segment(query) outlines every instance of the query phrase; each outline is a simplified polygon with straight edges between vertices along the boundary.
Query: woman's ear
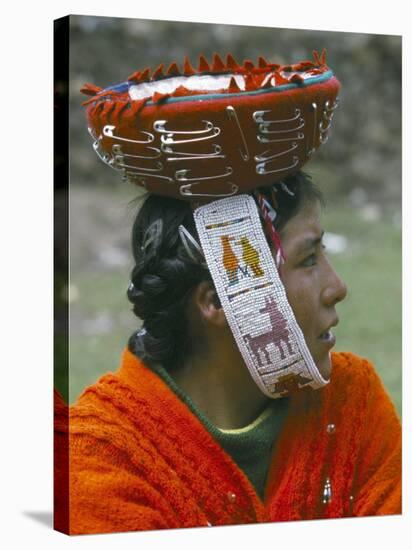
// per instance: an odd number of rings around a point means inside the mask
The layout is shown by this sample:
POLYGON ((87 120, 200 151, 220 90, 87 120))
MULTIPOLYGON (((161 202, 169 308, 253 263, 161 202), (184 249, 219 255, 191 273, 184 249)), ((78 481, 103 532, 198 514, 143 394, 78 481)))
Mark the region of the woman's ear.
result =
POLYGON ((199 283, 194 292, 193 297, 193 303, 202 321, 214 326, 221 328, 223 327, 227 327, 227 320, 215 289, 213 285, 210 281, 204 281, 199 283))

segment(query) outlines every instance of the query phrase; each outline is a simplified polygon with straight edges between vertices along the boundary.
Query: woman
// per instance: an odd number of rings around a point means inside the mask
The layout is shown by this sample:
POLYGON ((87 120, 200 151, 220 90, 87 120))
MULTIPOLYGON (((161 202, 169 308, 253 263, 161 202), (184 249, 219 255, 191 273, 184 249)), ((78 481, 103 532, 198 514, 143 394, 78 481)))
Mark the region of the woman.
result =
MULTIPOLYGON (((266 110, 254 110, 270 100, 269 94, 234 92, 232 78, 226 94, 216 92, 207 107, 196 102, 196 109, 216 110, 223 101, 222 117, 215 124, 191 120, 192 130, 179 126, 181 111, 193 105, 193 96, 182 89, 182 81, 153 82, 149 108, 130 78, 128 92, 139 104, 132 103, 129 116, 140 135, 138 140, 115 117, 129 108, 123 100, 111 103, 111 97, 125 92, 122 86, 102 91, 93 89, 92 135, 96 138, 95 150, 108 164, 118 163, 128 178, 142 180, 151 192, 137 216, 133 228, 132 248, 136 263, 127 294, 142 322, 144 327, 131 336, 119 370, 86 389, 70 412, 70 510, 57 506, 57 528, 74 534, 218 525, 401 513, 400 455, 401 435, 397 414, 371 363, 350 353, 330 353, 336 341, 330 329, 339 322, 335 307, 346 296, 346 287, 330 265, 323 248, 320 217, 321 195, 308 176, 297 170, 324 140, 324 118, 318 124, 317 105, 323 105, 323 117, 329 116, 335 98, 330 73, 318 55, 315 68, 305 65, 253 69, 231 69, 237 77, 268 80, 267 70, 277 94, 284 91, 297 102, 286 119, 277 109, 279 95, 273 97, 274 120, 261 122, 266 110), (171 180, 180 182, 180 196, 196 195, 198 181, 218 178, 209 168, 209 159, 223 156, 226 167, 228 197, 204 204, 157 196, 164 184, 166 196, 174 193, 171 180), (195 157, 195 150, 180 152, 181 134, 197 142, 210 132, 214 139, 223 134, 213 153, 201 153, 205 177, 189 179, 191 168, 176 170, 173 179, 167 171, 169 165, 183 160, 178 154, 195 157), (133 147, 149 142, 151 152, 177 155, 166 160, 154 182, 147 167, 131 163, 143 155, 126 147, 133 141, 133 147), (242 109, 251 105, 261 142, 292 141, 290 148, 253 151, 242 109), (160 121, 159 86, 173 85, 178 110, 170 100, 161 113, 171 117, 160 121), (268 168, 291 151, 292 170, 268 168), (155 138, 144 124, 145 113, 160 137, 161 145, 157 150, 155 138), (296 123, 308 129, 305 137, 281 138, 297 130, 296 123), (277 88, 277 77, 293 81, 292 87, 277 88), (244 184, 242 178, 250 160, 253 170, 244 184), (233 150, 229 151, 225 123, 229 126, 233 150), (299 139, 306 141, 298 157, 299 139), (276 171, 283 175, 269 184, 276 171)), ((56 436, 67 442, 67 427, 57 422, 56 436)), ((218 187, 205 183, 208 192, 216 195, 218 187)))
MULTIPOLYGON (((187 203, 150 195, 137 217, 133 229, 133 248, 136 262, 128 295, 134 306, 135 315, 144 320, 144 329, 131 336, 128 348, 144 361, 162 364, 165 368, 217 426, 224 428, 241 428, 256 418, 258 413, 270 400, 258 388, 246 369, 239 368, 242 360, 215 290, 210 273, 201 256, 195 261, 196 247, 190 257, 182 240, 178 238, 180 225, 186 227, 194 239, 198 239, 191 209, 187 203), (155 249, 142 256, 142 244, 149 228, 160 220, 164 223, 155 249), (233 386, 237 389, 237 401, 229 400, 233 386)), ((277 192, 277 218, 275 226, 281 237, 286 258, 282 271, 282 279, 290 303, 316 363, 326 378, 330 376, 329 353, 335 338, 327 331, 338 322, 334 306, 346 296, 345 286, 333 272, 324 254, 319 213, 322 196, 306 174, 300 173, 288 179, 287 192, 280 188, 277 192)))

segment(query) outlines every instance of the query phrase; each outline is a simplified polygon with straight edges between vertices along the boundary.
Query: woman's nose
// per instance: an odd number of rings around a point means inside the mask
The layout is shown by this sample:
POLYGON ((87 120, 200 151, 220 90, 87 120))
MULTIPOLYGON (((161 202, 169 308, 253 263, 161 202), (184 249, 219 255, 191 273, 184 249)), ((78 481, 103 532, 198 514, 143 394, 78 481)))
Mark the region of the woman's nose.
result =
POLYGON ((334 305, 344 300, 347 294, 347 286, 341 278, 336 272, 330 264, 328 263, 329 272, 328 276, 327 283, 324 288, 323 295, 323 300, 326 305, 334 305))

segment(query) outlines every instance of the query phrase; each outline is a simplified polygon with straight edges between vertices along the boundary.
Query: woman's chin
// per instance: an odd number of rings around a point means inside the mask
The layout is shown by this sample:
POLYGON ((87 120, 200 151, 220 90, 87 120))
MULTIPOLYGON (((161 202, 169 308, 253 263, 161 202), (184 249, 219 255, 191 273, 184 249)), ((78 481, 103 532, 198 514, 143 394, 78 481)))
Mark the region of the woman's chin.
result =
POLYGON ((329 353, 325 358, 319 361, 315 361, 317 367, 320 373, 325 380, 329 381, 331 373, 332 368, 331 367, 331 357, 329 353))

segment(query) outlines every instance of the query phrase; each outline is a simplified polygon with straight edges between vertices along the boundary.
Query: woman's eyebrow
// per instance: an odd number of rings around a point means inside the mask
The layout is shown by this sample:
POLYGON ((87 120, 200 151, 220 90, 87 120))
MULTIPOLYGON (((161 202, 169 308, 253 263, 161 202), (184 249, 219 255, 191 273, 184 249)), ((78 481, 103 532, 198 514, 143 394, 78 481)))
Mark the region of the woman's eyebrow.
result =
POLYGON ((321 243, 325 232, 323 231, 322 231, 320 236, 315 238, 307 238, 302 241, 297 245, 296 250, 296 254, 300 254, 315 247, 321 243))

